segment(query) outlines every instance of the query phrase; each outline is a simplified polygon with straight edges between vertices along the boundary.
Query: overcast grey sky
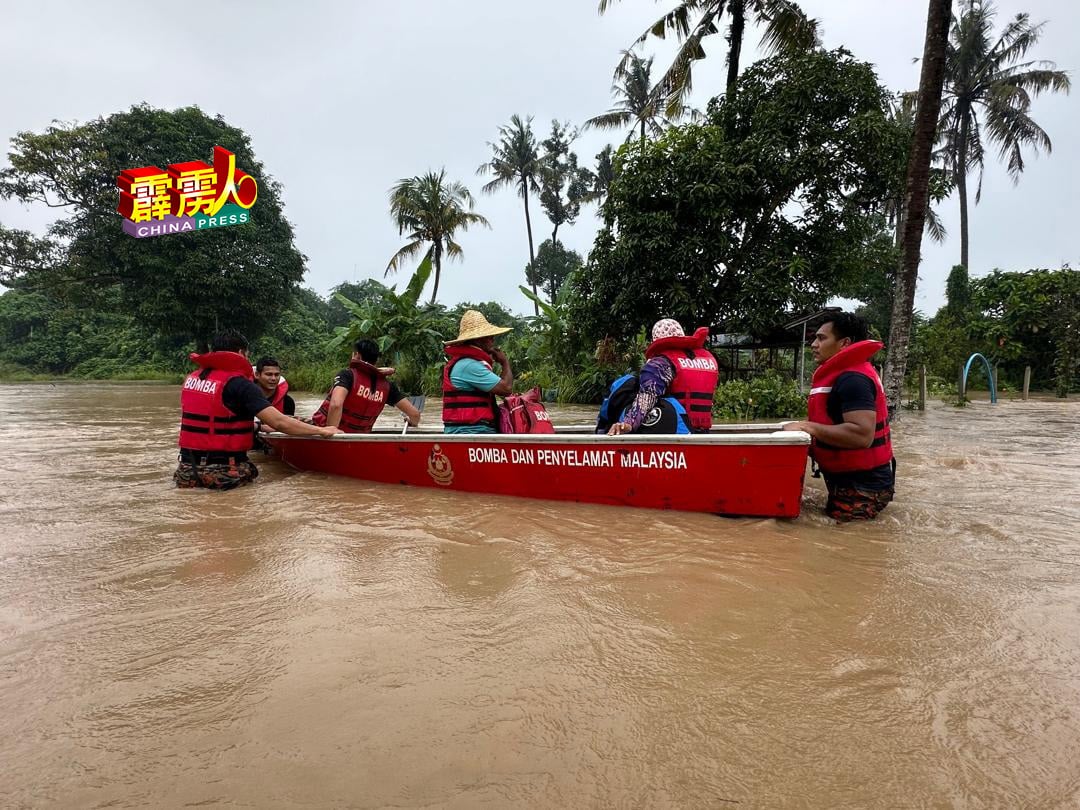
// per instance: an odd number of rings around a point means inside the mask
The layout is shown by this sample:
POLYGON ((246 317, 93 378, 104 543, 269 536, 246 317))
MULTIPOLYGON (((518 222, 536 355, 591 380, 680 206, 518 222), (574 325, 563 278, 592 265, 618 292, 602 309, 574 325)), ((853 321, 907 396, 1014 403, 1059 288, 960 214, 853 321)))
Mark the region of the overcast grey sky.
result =
MULTIPOLYGON (((529 307, 518 290, 528 256, 521 202, 510 190, 483 196, 475 169, 491 155, 487 145, 513 114, 532 115, 540 139, 554 117, 577 124, 611 106, 610 80, 619 51, 674 3, 624 0, 600 18, 594 0, 392 0, 388 2, 223 2, 196 7, 112 2, 8 2, 4 3, 4 46, 0 51, 0 132, 5 158, 11 137, 22 130, 40 131, 53 120, 81 122, 144 102, 164 109, 194 104, 246 130, 265 169, 284 185, 285 213, 295 227, 298 248, 308 256, 307 284, 323 294, 339 282, 381 277, 388 260, 402 242, 388 215, 387 192, 397 179, 441 168, 470 188, 493 230, 477 229, 460 236, 465 261, 445 266, 440 302, 499 300, 520 313, 529 307)), ((1076 263, 1080 255, 1072 230, 1080 153, 1076 97, 1044 96, 1035 102, 1033 115, 1055 142, 1053 156, 1032 157, 1016 188, 996 162, 988 166, 981 204, 971 212, 971 272, 978 277, 996 267, 1011 270, 1076 263)), ((822 23, 825 47, 843 46, 875 65, 881 82, 894 91, 916 88, 926 15, 926 0, 802 0, 803 9, 822 23)), ((1034 54, 1073 72, 1080 6, 1075 0, 999 0, 999 26, 1021 10, 1048 24, 1034 54)), ((932 314, 943 301, 945 276, 960 256, 956 197, 939 207, 951 235, 943 247, 926 242, 916 307, 932 314)), ((718 35, 705 42, 710 57, 695 68, 695 106, 723 90, 725 42, 718 35)), ((49 211, 0 200, 0 223, 42 232, 49 221, 49 211)), ((593 206, 559 238, 586 256, 598 225, 593 206)), ((584 163, 621 134, 586 131, 574 146, 584 163)), ((551 231, 537 204, 533 207, 536 244, 551 231)), ((210 157, 178 154, 177 161, 210 157)), ((671 51, 658 51, 658 68, 671 51)))

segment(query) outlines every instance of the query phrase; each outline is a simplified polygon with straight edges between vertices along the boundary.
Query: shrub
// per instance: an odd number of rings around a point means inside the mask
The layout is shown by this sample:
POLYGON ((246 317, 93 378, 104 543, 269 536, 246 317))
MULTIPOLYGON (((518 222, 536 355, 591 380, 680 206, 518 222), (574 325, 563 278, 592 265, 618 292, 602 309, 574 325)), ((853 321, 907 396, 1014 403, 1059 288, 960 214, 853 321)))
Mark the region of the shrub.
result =
POLYGON ((307 364, 294 367, 286 365, 282 370, 287 380, 290 390, 308 392, 319 395, 324 394, 328 391, 336 374, 348 365, 348 361, 340 361, 330 360, 325 362, 307 364))
POLYGON ((770 369, 762 375, 748 380, 733 380, 719 385, 714 395, 713 412, 718 421, 743 422, 768 418, 795 419, 804 418, 806 414, 806 397, 795 382, 770 369))

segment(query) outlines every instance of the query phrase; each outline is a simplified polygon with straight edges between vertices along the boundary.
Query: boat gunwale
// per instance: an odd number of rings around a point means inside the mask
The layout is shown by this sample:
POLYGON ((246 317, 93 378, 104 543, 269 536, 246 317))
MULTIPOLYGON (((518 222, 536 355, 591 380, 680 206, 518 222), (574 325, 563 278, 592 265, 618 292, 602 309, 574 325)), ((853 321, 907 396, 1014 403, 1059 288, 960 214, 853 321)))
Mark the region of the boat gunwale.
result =
POLYGON ((370 433, 338 434, 331 438, 311 436, 298 436, 275 432, 264 435, 275 441, 314 441, 341 443, 416 443, 435 442, 451 444, 542 444, 601 445, 610 447, 623 444, 653 446, 803 446, 811 444, 811 437, 803 431, 784 431, 770 425, 771 431, 719 432, 685 435, 668 434, 660 435, 623 434, 618 436, 611 436, 589 432, 568 432, 548 434, 449 434, 434 429, 417 430, 404 434, 392 429, 375 430, 370 433))

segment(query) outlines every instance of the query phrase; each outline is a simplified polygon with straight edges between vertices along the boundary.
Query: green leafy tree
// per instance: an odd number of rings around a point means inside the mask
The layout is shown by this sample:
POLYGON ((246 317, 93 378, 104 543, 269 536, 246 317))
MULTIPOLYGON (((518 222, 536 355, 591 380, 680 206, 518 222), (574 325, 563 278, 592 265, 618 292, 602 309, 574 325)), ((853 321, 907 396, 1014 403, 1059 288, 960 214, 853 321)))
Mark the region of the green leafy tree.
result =
POLYGON ((1018 380, 1025 366, 1032 366, 1035 386, 1052 386, 1061 397, 1078 384, 1077 373, 1080 353, 1080 271, 1064 268, 1060 270, 1039 269, 1030 271, 1006 273, 998 270, 971 283, 974 309, 978 314, 968 326, 969 332, 975 336, 984 352, 1000 363, 1013 380, 1018 380))
MULTIPOLYGON (((692 87, 692 70, 694 62, 706 57, 703 40, 721 31, 725 17, 728 23, 727 79, 726 92, 728 97, 733 97, 739 73, 742 47, 748 19, 764 29, 762 43, 769 54, 793 55, 818 46, 818 22, 809 18, 793 0, 683 0, 641 34, 624 54, 615 75, 626 70, 632 58, 633 48, 651 37, 662 39, 673 34, 680 46, 671 65, 656 84, 652 94, 668 116, 679 114, 692 87)), ((599 10, 602 15, 615 0, 600 0, 599 10)))
POLYGON ((334 328, 348 324, 351 318, 351 313, 340 302, 334 294, 339 293, 344 297, 357 304, 362 304, 380 297, 386 286, 373 279, 365 279, 359 282, 344 282, 332 288, 327 304, 326 318, 330 326, 334 328))
POLYGON ((616 176, 616 171, 613 159, 613 147, 609 144, 599 153, 595 157, 596 161, 596 169, 593 175, 593 186, 590 199, 598 201, 602 204, 606 197, 609 189, 616 176))
POLYGON ((500 326, 506 326, 516 329, 527 323, 524 319, 512 312, 500 303, 492 301, 474 303, 470 302, 463 302, 447 312, 456 335, 456 329, 465 311, 471 309, 482 313, 490 323, 500 326))
POLYGON ((491 174, 494 178, 483 187, 484 193, 492 193, 506 186, 514 186, 523 202, 529 249, 529 262, 531 266, 535 260, 535 255, 529 205, 529 194, 540 192, 539 178, 542 168, 540 156, 531 124, 531 116, 524 121, 516 114, 511 117, 510 125, 499 128, 500 138, 498 143, 488 145, 492 150, 492 159, 478 167, 477 173, 481 175, 491 174))
POLYGON ((447 181, 445 170, 399 180, 390 193, 390 212, 401 235, 407 235, 408 242, 396 252, 388 264, 385 275, 397 271, 405 260, 414 257, 426 248, 425 258, 431 258, 435 274, 430 303, 435 303, 440 282, 443 257, 458 259, 463 255, 462 247, 453 239, 458 231, 466 231, 472 225, 491 227, 485 218, 472 210, 474 202, 469 190, 461 183, 447 181))
POLYGON ((709 124, 675 126, 643 150, 622 148, 619 171, 604 206, 604 226, 597 237, 585 271, 575 278, 576 320, 588 337, 627 339, 660 316, 676 317, 686 323, 711 324, 730 319, 738 328, 768 330, 787 311, 815 308, 868 272, 889 272, 876 264, 895 255, 878 249, 881 239, 890 240, 876 212, 893 187, 889 168, 907 147, 902 132, 888 121, 886 91, 881 88, 871 67, 840 51, 768 59, 753 66, 740 78, 740 92, 733 98, 715 99, 709 106, 709 124))
POLYGON ((527 269, 528 281, 535 286, 541 287, 549 300, 554 301, 567 278, 584 265, 582 257, 575 251, 568 249, 560 242, 549 240, 544 241, 539 247, 536 260, 531 269, 527 269))
POLYGON ((294 247, 292 227, 282 213, 279 186, 256 158, 247 135, 218 116, 210 117, 194 106, 168 111, 142 105, 84 124, 53 125, 41 133, 22 132, 13 139, 9 166, 0 172, 0 196, 60 209, 62 214, 43 239, 10 230, 0 235, 0 282, 41 290, 65 299, 81 295, 98 306, 115 306, 152 331, 194 340, 203 349, 214 331, 228 325, 256 338, 288 303, 292 288, 303 278, 305 258, 294 247), (117 210, 116 176, 127 169, 211 158, 215 144, 236 153, 237 166, 257 179, 260 193, 245 225, 136 240, 123 232, 117 210))
MULTIPOLYGON (((551 241, 556 243, 559 228, 564 224, 573 224, 579 215, 582 205, 593 197, 594 177, 591 171, 578 165, 578 157, 570 148, 578 133, 568 125, 553 121, 550 136, 542 142, 544 152, 540 176, 540 197, 541 205, 553 227, 551 241)), ((527 272, 528 281, 532 284, 532 279, 527 272)))
POLYGON ((1032 98, 1045 91, 1068 92, 1071 82, 1066 72, 1058 70, 1053 62, 1042 60, 1023 61, 1028 51, 1039 42, 1045 23, 1031 25, 1028 14, 1018 14, 995 38, 993 31, 995 8, 989 0, 962 0, 960 16, 953 16, 945 63, 945 92, 939 125, 940 143, 957 187, 960 203, 961 264, 969 267, 969 223, 967 176, 973 171, 977 172, 976 204, 980 198, 986 146, 997 147, 1000 157, 1007 160, 1008 172, 1015 184, 1024 170, 1023 148, 1052 150, 1049 135, 1030 116, 1032 98))
POLYGON ((330 319, 333 309, 329 303, 309 288, 298 287, 294 292, 288 305, 269 326, 265 334, 252 344, 250 353, 254 362, 261 356, 274 356, 289 370, 300 365, 324 363, 334 359, 333 353, 327 351, 326 336, 332 329, 330 319))
MULTIPOLYGON (((67 303, 45 293, 14 289, 0 296, 0 368, 11 368, 35 374, 66 375, 89 378, 124 378, 171 377, 189 366, 186 357, 189 349, 175 339, 163 338, 140 325, 132 315, 120 311, 115 301, 102 308, 88 308, 67 303)), ((117 298, 118 294, 112 291, 102 297, 117 298)))
POLYGON ((971 318, 973 304, 972 289, 968 271, 965 265, 956 265, 951 270, 946 283, 946 305, 943 311, 957 324, 966 324, 971 318))

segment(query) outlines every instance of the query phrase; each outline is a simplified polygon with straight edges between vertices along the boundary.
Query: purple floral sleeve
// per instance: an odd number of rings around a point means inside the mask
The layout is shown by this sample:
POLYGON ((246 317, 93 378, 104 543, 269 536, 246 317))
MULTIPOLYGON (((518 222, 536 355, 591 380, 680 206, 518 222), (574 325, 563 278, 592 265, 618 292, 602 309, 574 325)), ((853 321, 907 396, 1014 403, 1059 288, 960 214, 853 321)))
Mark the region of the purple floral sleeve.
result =
POLYGON ((647 361, 640 372, 638 393, 633 403, 625 412, 624 421, 628 423, 633 431, 638 429, 645 416, 656 404, 658 399, 666 393, 668 387, 675 377, 675 367, 666 357, 653 357, 647 361))

